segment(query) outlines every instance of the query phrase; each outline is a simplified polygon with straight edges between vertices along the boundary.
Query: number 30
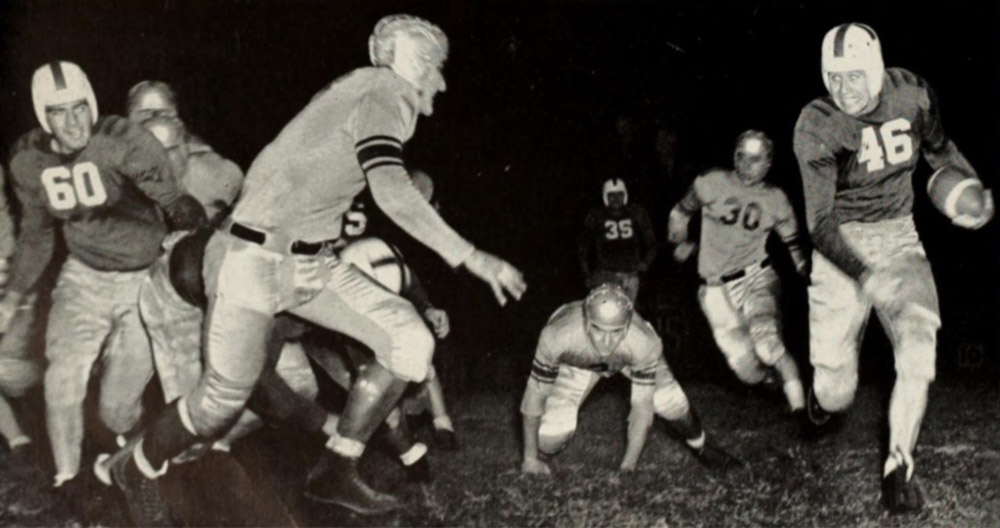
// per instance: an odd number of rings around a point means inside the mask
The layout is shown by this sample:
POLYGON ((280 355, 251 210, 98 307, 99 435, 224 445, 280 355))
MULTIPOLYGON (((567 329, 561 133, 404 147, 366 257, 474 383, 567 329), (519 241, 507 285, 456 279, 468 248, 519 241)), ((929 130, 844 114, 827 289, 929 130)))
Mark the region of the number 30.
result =
POLYGON ((78 203, 87 206, 94 206, 102 204, 107 200, 107 195, 97 167, 93 162, 83 162, 73 166, 72 171, 64 166, 50 167, 42 172, 41 179, 52 207, 57 210, 68 210, 74 208, 78 203))

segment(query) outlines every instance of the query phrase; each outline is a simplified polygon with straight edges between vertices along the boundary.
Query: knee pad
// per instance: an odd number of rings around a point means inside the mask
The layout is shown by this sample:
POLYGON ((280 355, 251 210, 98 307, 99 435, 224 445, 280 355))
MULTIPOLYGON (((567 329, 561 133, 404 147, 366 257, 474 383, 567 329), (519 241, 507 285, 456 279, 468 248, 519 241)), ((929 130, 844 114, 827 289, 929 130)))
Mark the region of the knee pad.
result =
POLYGON ((573 436, 577 426, 577 409, 569 405, 561 405, 544 412, 539 429, 539 449, 544 453, 552 455, 562 450, 573 436))
POLYGON ((131 431, 139 421, 143 409, 141 401, 135 401, 137 402, 99 403, 99 414, 100 418, 107 428, 118 434, 122 434, 131 431))
POLYGON ((0 358, 0 393, 7 397, 15 398, 23 396, 25 392, 39 382, 43 372, 36 362, 26 359, 4 358, 0 358))
POLYGON ((852 403, 858 383, 858 378, 856 370, 851 368, 830 369, 822 368, 816 368, 813 385, 815 395, 819 403, 825 410, 833 412, 843 411, 852 403))
POLYGON ((657 415, 669 421, 677 420, 686 415, 689 409, 689 402, 685 394, 678 383, 674 382, 671 384, 656 388, 653 397, 654 409, 657 415))
POLYGON ((427 327, 421 321, 415 321, 407 325, 393 336, 393 349, 391 358, 388 365, 383 364, 387 369, 400 378, 410 382, 420 383, 426 379, 431 365, 435 344, 434 338, 427 327))
POLYGON ((220 378, 216 373, 209 371, 188 402, 188 411, 196 433, 202 436, 213 437, 225 431, 237 420, 252 392, 254 384, 239 384, 220 378))
POLYGON ((727 356, 727 362, 734 373, 742 382, 753 385, 761 382, 764 378, 766 373, 755 353, 749 350, 737 356, 727 356))
POLYGON ((918 312, 917 316, 907 317, 899 322, 896 326, 897 338, 896 336, 895 366, 898 377, 903 378, 933 381, 936 374, 935 364, 936 358, 936 334, 940 324, 940 320, 930 314, 921 317, 918 312))
POLYGON ((781 340, 777 326, 772 322, 765 324, 752 325, 750 333, 755 353, 759 360, 765 365, 772 366, 785 354, 786 350, 781 340))

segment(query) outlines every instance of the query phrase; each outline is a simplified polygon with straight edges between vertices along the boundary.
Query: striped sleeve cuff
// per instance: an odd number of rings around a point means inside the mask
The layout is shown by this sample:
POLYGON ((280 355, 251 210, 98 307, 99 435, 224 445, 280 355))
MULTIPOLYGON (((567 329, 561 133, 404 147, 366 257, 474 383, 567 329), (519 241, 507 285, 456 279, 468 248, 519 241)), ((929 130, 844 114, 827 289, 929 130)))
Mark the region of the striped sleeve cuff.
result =
POLYGON ((392 136, 371 136, 358 142, 355 146, 356 155, 360 166, 365 174, 376 168, 389 165, 404 166, 403 159, 403 143, 392 136))
POLYGON ((554 367, 543 363, 537 359, 532 363, 531 377, 541 383, 553 383, 558 375, 558 367, 554 367))

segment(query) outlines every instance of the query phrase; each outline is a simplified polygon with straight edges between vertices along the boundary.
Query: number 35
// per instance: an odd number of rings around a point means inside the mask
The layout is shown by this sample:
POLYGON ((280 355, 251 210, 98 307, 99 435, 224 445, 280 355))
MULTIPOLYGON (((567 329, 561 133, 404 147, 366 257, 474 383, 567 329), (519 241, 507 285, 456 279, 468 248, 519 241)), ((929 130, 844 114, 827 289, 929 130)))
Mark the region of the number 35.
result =
POLYGON ((623 219, 618 221, 608 220, 604 223, 606 230, 605 237, 609 240, 620 239, 627 239, 632 237, 633 233, 632 223, 631 219, 623 219))

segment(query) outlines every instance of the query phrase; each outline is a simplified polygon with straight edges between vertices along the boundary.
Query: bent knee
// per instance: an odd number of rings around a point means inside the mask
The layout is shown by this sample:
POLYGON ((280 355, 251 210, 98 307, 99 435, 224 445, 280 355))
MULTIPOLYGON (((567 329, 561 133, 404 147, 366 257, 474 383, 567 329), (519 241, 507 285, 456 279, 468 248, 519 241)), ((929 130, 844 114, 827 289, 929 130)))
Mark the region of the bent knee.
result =
POLYGON ((414 322, 407 325, 393 335, 391 356, 387 364, 381 360, 381 356, 377 355, 383 365, 394 374, 407 381, 419 383, 424 381, 427 377, 431 366, 435 344, 434 338, 427 327, 421 322, 414 322))
POLYGON ((657 388, 653 394, 654 409, 657 415, 669 421, 673 421, 679 419, 687 414, 689 410, 689 402, 684 392, 676 382, 666 386, 657 388))
POLYGON ((825 410, 833 412, 843 411, 850 406, 854 398, 858 381, 856 369, 841 368, 843 369, 816 369, 814 384, 814 393, 819 403, 825 410))

